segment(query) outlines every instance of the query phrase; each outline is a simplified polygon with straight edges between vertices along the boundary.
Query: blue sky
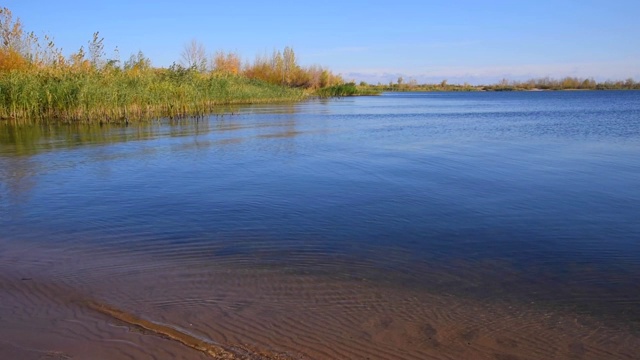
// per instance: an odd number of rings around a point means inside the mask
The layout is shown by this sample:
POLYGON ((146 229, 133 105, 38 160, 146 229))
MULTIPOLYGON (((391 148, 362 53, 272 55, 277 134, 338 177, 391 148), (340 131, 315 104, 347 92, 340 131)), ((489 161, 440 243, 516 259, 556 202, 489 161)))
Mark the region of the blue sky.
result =
POLYGON ((421 82, 436 82, 446 79, 451 83, 488 83, 505 78, 518 80, 544 76, 559 77, 566 76, 593 77, 599 80, 633 78, 640 81, 640 1, 610 0, 466 1, 375 1, 253 1, 126 1, 6 0, 2 3, 22 20, 26 29, 53 36, 57 45, 68 54, 87 44, 96 30, 104 37, 108 58, 117 46, 123 59, 140 50, 151 59, 155 66, 166 66, 179 61, 184 45, 195 38, 211 52, 218 50, 237 51, 245 60, 291 45, 303 65, 318 64, 329 68, 349 80, 387 83, 401 76, 421 82))

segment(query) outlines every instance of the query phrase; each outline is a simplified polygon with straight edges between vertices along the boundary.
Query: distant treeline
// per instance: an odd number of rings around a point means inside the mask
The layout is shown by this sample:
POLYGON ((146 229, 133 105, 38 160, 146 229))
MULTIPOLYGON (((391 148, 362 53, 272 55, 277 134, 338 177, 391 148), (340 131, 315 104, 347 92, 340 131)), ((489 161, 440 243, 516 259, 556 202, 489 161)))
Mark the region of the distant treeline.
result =
POLYGON ((574 77, 567 77, 560 79, 553 79, 545 76, 545 78, 533 79, 526 81, 514 81, 502 80, 499 84, 483 86, 484 90, 506 91, 513 90, 602 90, 640 90, 640 82, 637 82, 630 78, 624 81, 614 81, 608 80, 604 82, 597 82, 592 78, 587 79, 574 77))
POLYGON ((203 45, 194 40, 184 47, 181 60, 166 68, 154 67, 150 59, 140 51, 122 62, 117 49, 107 58, 101 36, 96 32, 88 43, 70 56, 65 56, 50 37, 39 38, 32 32, 25 31, 19 19, 14 20, 10 9, 0 7, 0 119, 15 119, 108 122, 160 117, 176 117, 208 114, 220 105, 269 102, 297 101, 313 95, 320 89, 345 83, 341 77, 319 66, 300 66, 293 50, 288 47, 269 56, 259 56, 252 62, 243 62, 238 54, 220 51, 209 55, 203 45))
POLYGON ((613 81, 609 80, 602 82, 597 82, 592 78, 587 78, 567 77, 560 79, 553 79, 548 77, 523 81, 511 81, 504 79, 497 84, 485 85, 455 84, 449 84, 446 79, 436 84, 419 84, 414 80, 405 83, 401 76, 396 83, 391 82, 387 84, 383 84, 379 83, 375 85, 360 82, 359 88, 383 91, 423 91, 427 92, 434 91, 516 91, 539 90, 640 90, 640 82, 636 82, 632 78, 622 81, 613 81))

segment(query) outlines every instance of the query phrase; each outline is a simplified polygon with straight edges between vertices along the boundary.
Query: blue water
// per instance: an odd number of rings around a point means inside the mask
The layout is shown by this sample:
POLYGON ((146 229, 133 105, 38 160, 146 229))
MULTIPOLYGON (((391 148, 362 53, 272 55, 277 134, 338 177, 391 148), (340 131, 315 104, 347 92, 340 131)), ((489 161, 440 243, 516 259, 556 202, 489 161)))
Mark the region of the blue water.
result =
POLYGON ((374 97, 348 98, 287 105, 262 105, 236 109, 230 115, 119 126, 0 124, 0 242, 52 245, 69 250, 79 245, 93 247, 101 253, 138 252, 180 259, 188 265, 211 261, 246 267, 270 267, 290 272, 315 272, 338 277, 354 277, 486 299, 509 298, 640 325, 640 92, 602 92, 424 93, 395 93, 374 97))

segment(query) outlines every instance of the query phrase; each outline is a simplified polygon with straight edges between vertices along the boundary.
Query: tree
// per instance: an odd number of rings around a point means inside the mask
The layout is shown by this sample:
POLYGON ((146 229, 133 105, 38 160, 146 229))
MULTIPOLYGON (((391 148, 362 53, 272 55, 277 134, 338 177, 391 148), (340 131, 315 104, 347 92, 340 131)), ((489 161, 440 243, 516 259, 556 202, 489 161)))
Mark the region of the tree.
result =
POLYGON ((585 79, 582 81, 581 88, 584 89, 594 89, 596 88, 596 84, 595 80, 591 79, 585 79))
POLYGON ((321 78, 323 69, 319 66, 315 65, 311 65, 307 70, 309 77, 308 87, 315 89, 321 87, 321 78))
POLYGON ((333 85, 332 80, 331 73, 327 70, 323 70, 320 76, 320 87, 327 87, 333 85))
POLYGON ((20 70, 24 69, 28 67, 28 62, 17 52, 11 49, 7 50, 2 48, 0 51, 0 72, 7 71, 16 70, 20 70))
POLYGON ((284 62, 283 57, 281 52, 274 50, 271 61, 272 76, 278 77, 272 80, 274 83, 278 83, 283 84, 284 82, 284 62))
POLYGON ((12 12, 7 8, 0 8, 0 49, 2 60, 2 66, 5 70, 21 68, 32 62, 34 59, 32 46, 38 42, 33 32, 29 33, 25 33, 20 19, 13 20, 12 12))
POLYGON ((196 39, 192 39, 188 44, 185 44, 182 53, 181 52, 182 62, 181 60, 182 65, 188 68, 193 68, 201 72, 205 72, 207 65, 207 58, 205 46, 201 43, 199 43, 196 39))
POLYGON ((293 79, 293 75, 298 67, 296 63, 296 58, 293 49, 287 46, 284 50, 282 55, 283 69, 283 83, 289 85, 290 85, 293 79))
POLYGON ((226 53, 223 51, 217 51, 211 60, 211 70, 223 73, 232 74, 238 74, 241 66, 241 60, 239 55, 235 53, 226 53))
POLYGON ((25 32, 22 24, 19 18, 14 20, 12 13, 8 8, 0 8, 0 51, 4 60, 5 69, 14 68, 18 68, 24 65, 33 65, 37 66, 50 65, 57 65, 64 64, 66 61, 61 49, 56 48, 52 39, 46 34, 42 45, 34 32, 25 32), (18 66, 18 63, 22 65, 18 66))
POLYGON ((12 50, 24 55, 28 47, 29 47, 25 38, 23 28, 20 19, 13 20, 12 12, 7 8, 0 8, 0 38, 2 49, 8 50, 12 50))
POLYGON ((624 83, 624 87, 627 89, 633 89, 635 84, 633 78, 628 78, 624 83))

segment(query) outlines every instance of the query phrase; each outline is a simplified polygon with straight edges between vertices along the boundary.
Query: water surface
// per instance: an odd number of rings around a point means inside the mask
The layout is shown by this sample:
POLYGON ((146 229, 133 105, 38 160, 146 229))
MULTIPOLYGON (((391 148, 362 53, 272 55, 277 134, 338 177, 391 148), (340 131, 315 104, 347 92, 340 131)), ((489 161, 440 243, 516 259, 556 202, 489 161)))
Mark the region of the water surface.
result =
MULTIPOLYGON (((201 293, 203 277, 224 272, 218 292, 241 283, 247 290, 269 278, 267 293, 287 284, 283 279, 316 279, 304 287, 304 298, 355 300, 343 291, 329 296, 318 281, 361 282, 388 292, 417 291, 435 296, 516 307, 512 320, 530 311, 546 311, 596 322, 634 334, 640 327, 640 119, 640 92, 409 93, 240 108, 230 115, 128 125, 0 125, 0 241, 6 248, 49 249, 65 259, 75 256, 76 265, 57 264, 47 275, 51 280, 86 288, 110 288, 109 300, 135 309, 146 303, 177 306, 179 315, 192 304, 204 305, 215 300, 201 293), (123 283, 135 283, 148 268, 173 280, 159 293, 137 294, 123 283), (119 261, 136 257, 146 261, 119 261), (119 283, 106 281, 117 275, 119 283)), ((32 256, 12 265, 38 273, 43 259, 32 256)), ((296 300, 296 291, 273 294, 273 304, 296 300)), ((279 348, 277 339, 253 341, 279 348)), ((390 348, 407 349, 414 345, 398 342, 390 348)), ((315 357, 344 357, 318 352, 315 357)), ((382 336, 402 338, 401 331, 382 336)), ((226 334, 246 331, 226 329, 226 334)))

